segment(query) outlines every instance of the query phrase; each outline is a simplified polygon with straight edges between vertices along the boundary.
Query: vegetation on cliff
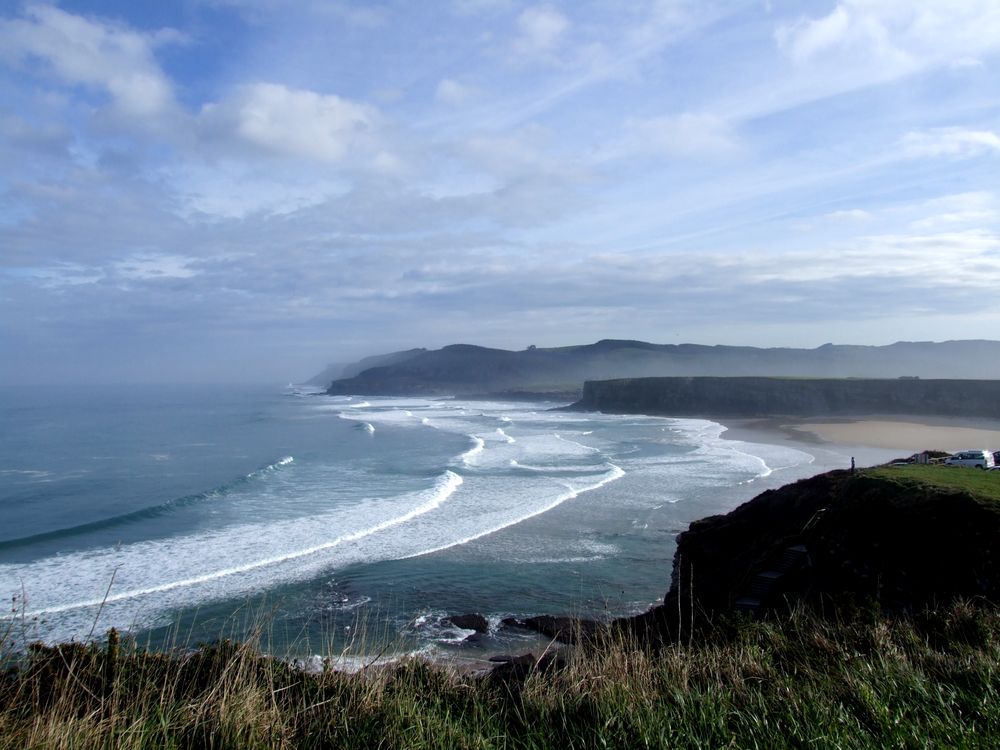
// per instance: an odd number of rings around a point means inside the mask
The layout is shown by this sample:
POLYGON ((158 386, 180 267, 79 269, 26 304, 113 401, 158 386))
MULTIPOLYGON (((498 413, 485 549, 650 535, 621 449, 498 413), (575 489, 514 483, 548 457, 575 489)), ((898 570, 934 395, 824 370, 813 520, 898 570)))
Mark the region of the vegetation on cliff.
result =
POLYGON ((685 627, 697 629, 736 612, 759 616, 802 604, 830 614, 868 602, 888 613, 906 615, 960 600, 975 600, 991 604, 1000 602, 1000 554, 994 553, 1000 542, 1000 473, 939 466, 908 466, 824 473, 763 493, 727 514, 697 520, 678 537, 670 590, 662 606, 636 619, 639 629, 667 641, 685 627))
POLYGON ((845 621, 831 622, 797 611, 780 619, 736 622, 692 641, 659 648, 626 640, 605 643, 600 650, 576 649, 566 663, 497 679, 456 674, 415 660, 357 675, 330 672, 310 676, 258 653, 252 646, 222 643, 185 656, 152 655, 127 646, 35 648, 27 665, 0 678, 0 747, 219 747, 547 748, 588 747, 828 747, 995 746, 1000 729, 1000 616, 965 603, 899 621, 861 609, 845 621))

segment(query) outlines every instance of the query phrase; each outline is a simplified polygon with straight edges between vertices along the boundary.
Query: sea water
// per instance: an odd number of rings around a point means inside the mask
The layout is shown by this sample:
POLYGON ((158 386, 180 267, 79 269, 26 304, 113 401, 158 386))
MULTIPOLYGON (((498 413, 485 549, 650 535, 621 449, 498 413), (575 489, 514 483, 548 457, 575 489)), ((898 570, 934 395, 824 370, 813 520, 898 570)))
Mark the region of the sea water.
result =
POLYGON ((480 649, 502 648, 515 636, 496 628, 501 619, 547 613, 611 617, 639 612, 661 599, 668 586, 676 537, 692 520, 728 510, 759 492, 823 469, 815 450, 724 440, 724 425, 704 420, 580 413, 556 410, 561 404, 416 398, 328 397, 303 388, 152 387, 0 389, 0 593, 8 603, 0 624, 8 642, 84 640, 113 627, 133 632, 154 647, 244 636, 251 625, 265 622, 267 649, 298 656, 329 648, 363 651, 391 641, 394 649, 434 655, 464 648, 470 633, 447 625, 446 615, 480 611, 489 617, 494 631, 477 639, 480 649))

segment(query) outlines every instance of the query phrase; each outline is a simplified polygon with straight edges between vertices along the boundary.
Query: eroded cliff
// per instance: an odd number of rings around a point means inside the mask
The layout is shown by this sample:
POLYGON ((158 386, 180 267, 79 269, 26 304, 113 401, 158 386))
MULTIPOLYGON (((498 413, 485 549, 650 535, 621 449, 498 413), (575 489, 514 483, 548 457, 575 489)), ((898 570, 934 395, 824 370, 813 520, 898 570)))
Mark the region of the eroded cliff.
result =
POLYGON ((903 414, 1000 418, 1000 380, 854 379, 747 377, 653 377, 585 382, 582 399, 571 408, 617 413, 636 413, 684 416, 745 417, 886 414, 903 414))

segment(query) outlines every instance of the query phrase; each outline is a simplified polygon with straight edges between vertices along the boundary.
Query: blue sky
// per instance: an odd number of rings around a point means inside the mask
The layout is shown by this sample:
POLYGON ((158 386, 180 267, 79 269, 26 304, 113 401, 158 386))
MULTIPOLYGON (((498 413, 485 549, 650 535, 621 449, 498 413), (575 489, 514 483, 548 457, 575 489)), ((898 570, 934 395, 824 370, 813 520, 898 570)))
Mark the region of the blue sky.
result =
POLYGON ((1000 4, 994 0, 658 0, 531 3, 514 0, 442 0, 424 3, 298 0, 185 0, 157 3, 75 1, 0 5, 0 382, 209 380, 284 381, 308 376, 326 363, 402 348, 464 342, 515 348, 589 342, 605 337, 768 346, 1000 337, 1000 4))

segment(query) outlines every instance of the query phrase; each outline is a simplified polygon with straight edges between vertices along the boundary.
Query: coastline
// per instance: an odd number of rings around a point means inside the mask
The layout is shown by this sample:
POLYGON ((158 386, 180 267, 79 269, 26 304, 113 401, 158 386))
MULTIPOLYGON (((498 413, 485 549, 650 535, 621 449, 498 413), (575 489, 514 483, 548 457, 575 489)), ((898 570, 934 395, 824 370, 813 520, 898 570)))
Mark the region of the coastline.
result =
POLYGON ((727 428, 721 437, 731 440, 762 443, 855 457, 859 466, 881 463, 896 457, 906 457, 922 450, 939 450, 951 452, 968 449, 1000 450, 1000 420, 959 417, 944 417, 913 415, 860 415, 845 417, 805 417, 723 418, 713 419, 727 428))

